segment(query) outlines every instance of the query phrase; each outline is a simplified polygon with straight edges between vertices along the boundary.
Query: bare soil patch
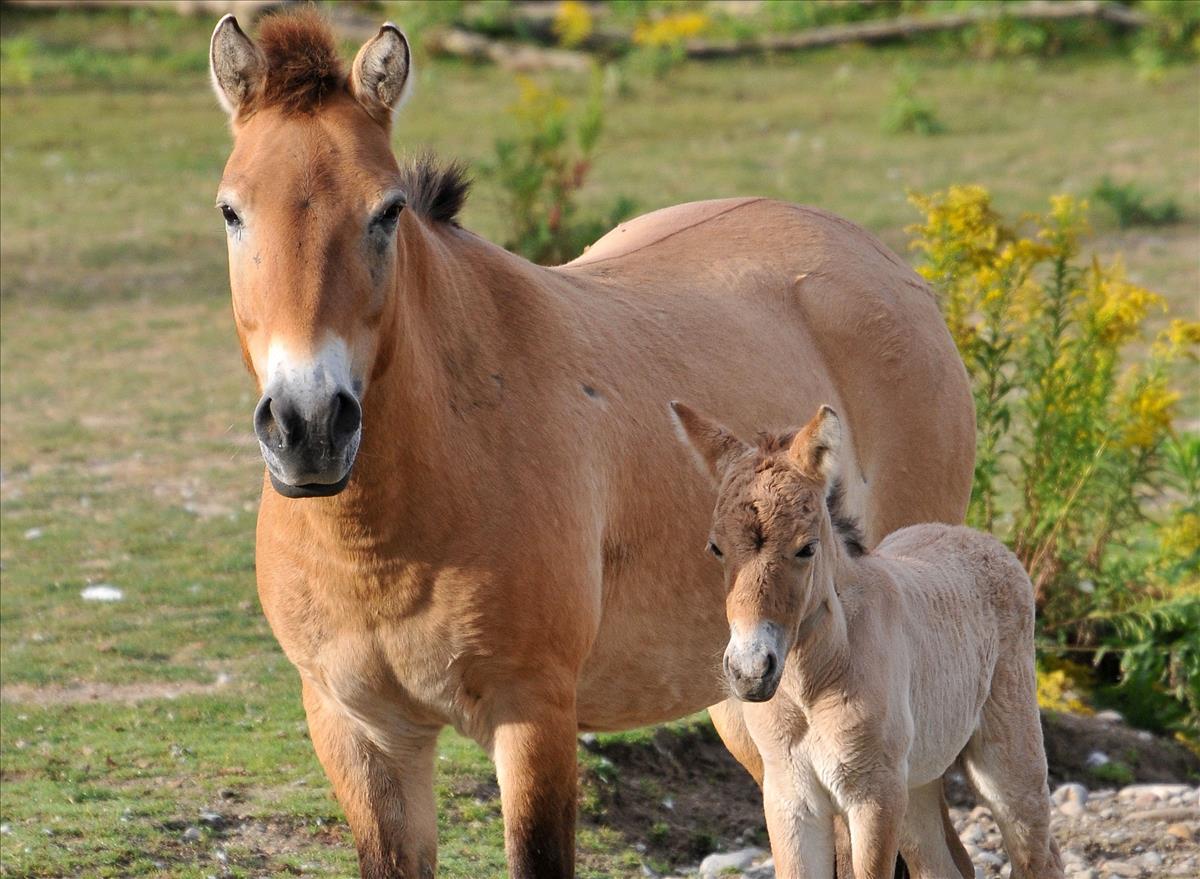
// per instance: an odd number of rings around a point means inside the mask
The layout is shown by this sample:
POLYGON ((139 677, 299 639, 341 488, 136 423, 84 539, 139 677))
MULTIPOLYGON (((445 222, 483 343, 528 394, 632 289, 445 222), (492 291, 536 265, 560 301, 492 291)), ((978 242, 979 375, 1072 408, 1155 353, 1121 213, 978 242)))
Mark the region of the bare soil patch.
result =
POLYGON ((66 685, 37 686, 28 684, 11 684, 0 689, 0 700, 11 703, 50 706, 99 702, 130 704, 153 699, 175 699, 182 696, 212 694, 227 685, 222 680, 205 684, 190 682, 145 682, 126 684, 116 684, 91 682, 66 685))

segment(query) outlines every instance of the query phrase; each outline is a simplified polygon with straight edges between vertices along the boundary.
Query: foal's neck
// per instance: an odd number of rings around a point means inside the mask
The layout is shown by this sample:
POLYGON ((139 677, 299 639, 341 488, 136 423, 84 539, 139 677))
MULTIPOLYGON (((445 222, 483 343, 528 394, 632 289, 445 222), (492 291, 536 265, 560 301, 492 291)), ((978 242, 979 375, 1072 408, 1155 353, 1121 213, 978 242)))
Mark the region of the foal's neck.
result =
POLYGON ((807 616, 800 622, 790 658, 799 673, 799 696, 805 704, 810 704, 832 689, 839 687, 849 665, 849 647, 847 629, 846 609, 839 591, 839 585, 854 582, 859 566, 858 561, 847 552, 838 536, 833 534, 830 551, 813 578, 818 597, 807 616))

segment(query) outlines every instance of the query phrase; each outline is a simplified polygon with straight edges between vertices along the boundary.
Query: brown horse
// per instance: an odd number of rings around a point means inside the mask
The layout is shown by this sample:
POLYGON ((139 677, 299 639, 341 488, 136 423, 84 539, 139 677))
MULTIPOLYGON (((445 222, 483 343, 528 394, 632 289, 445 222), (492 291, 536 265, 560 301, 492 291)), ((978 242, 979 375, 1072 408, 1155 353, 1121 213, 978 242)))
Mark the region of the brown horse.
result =
POLYGON ((460 228, 455 217, 466 193, 461 174, 425 163, 400 168, 389 146, 390 124, 410 78, 409 43, 390 23, 364 45, 345 75, 326 24, 309 13, 267 19, 255 44, 229 16, 215 28, 211 48, 213 85, 231 115, 235 143, 217 195, 227 228, 234 315, 245 359, 263 394, 253 419, 267 466, 257 536, 258 592, 274 633, 300 674, 312 742, 351 824, 364 877, 429 877, 436 869, 434 758, 438 731, 449 723, 488 750, 497 765, 512 876, 563 877, 573 875, 577 730, 629 728, 687 715, 708 705, 730 750, 758 778, 762 767, 734 703, 727 703, 719 662, 727 634, 722 578, 691 550, 704 534, 712 489, 694 470, 669 425, 666 402, 677 395, 726 414, 735 430, 762 423, 788 424, 826 399, 846 415, 851 477, 847 496, 873 540, 909 522, 962 519, 973 469, 973 408, 965 373, 927 286, 870 234, 827 213, 759 198, 704 202, 661 210, 614 229, 580 259, 559 268, 540 268, 460 228))

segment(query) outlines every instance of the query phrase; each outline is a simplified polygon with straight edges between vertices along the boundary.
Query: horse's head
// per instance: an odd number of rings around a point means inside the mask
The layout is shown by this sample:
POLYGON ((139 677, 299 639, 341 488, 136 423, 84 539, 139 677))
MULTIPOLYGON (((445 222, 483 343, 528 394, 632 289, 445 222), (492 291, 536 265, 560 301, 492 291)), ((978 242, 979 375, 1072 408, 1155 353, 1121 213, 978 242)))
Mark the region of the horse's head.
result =
POLYGON ((726 429, 679 402, 671 404, 681 433, 702 467, 719 488, 707 549, 723 564, 727 594, 727 615, 732 634, 724 656, 725 675, 736 697, 749 701, 765 701, 773 696, 782 675, 784 660, 795 642, 802 622, 810 617, 827 595, 822 578, 831 576, 830 566, 821 564, 823 556, 836 551, 835 536, 826 500, 841 441, 840 420, 831 408, 823 405, 805 428, 779 436, 762 436, 756 446, 744 442, 726 429))
POLYGON ((348 482, 361 439, 362 398, 369 380, 382 369, 397 269, 397 230, 406 200, 389 142, 390 124, 410 78, 410 48, 403 34, 389 23, 359 50, 348 75, 343 72, 328 25, 313 12, 267 18, 257 44, 244 34, 232 15, 224 17, 213 32, 210 54, 212 80, 218 97, 231 116, 234 145, 218 190, 217 203, 226 224, 234 314, 246 364, 256 377, 262 394, 254 414, 254 426, 274 487, 288 497, 337 494, 348 482))

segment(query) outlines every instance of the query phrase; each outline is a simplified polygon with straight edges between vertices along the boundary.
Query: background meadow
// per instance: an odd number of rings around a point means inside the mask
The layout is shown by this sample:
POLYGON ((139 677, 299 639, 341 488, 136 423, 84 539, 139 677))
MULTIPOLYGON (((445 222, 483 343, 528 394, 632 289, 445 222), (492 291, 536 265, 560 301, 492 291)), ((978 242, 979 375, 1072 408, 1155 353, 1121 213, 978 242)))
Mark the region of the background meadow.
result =
MULTIPOLYGON (((387 17, 405 27, 416 48, 416 91, 395 126, 397 152, 432 151, 467 162, 476 178, 463 225, 543 262, 567 260, 619 219, 683 201, 754 193, 824 207, 869 228, 932 279, 976 383, 981 454, 971 518, 1014 544, 1042 589, 1042 689, 1047 710, 1085 715, 1107 709, 1181 747, 1171 753, 1186 781, 1200 713, 1200 390, 1195 362, 1200 304, 1200 5, 1145 2, 1122 5, 1141 25, 1095 17, 1036 23, 981 12, 980 3, 585 3, 372 3, 328 5, 350 52, 387 17), (879 44, 853 40, 809 50, 714 52, 711 46, 760 45, 825 28, 963 14, 980 16, 965 28, 879 44)), ((39 8, 5 3, 0 11, 0 397, 0 681, 0 876, 348 875, 355 869, 350 835, 307 741, 296 677, 269 633, 254 592, 253 532, 262 468, 249 420, 256 392, 241 363, 229 311, 223 226, 212 202, 230 139, 204 67, 215 13, 180 15, 172 3, 115 9, 39 8), (82 591, 101 585, 121 590, 120 601, 84 601, 82 591)), ((693 864, 710 851, 764 838, 752 783, 722 755, 703 716, 662 729, 588 739, 581 747, 581 876, 638 876, 693 864)), ((490 764, 472 743, 446 733, 440 757, 441 875, 474 878, 504 871, 498 793, 490 764)), ((1135 749, 1097 767, 1060 768, 1090 783, 1128 783, 1159 765, 1135 749)))

